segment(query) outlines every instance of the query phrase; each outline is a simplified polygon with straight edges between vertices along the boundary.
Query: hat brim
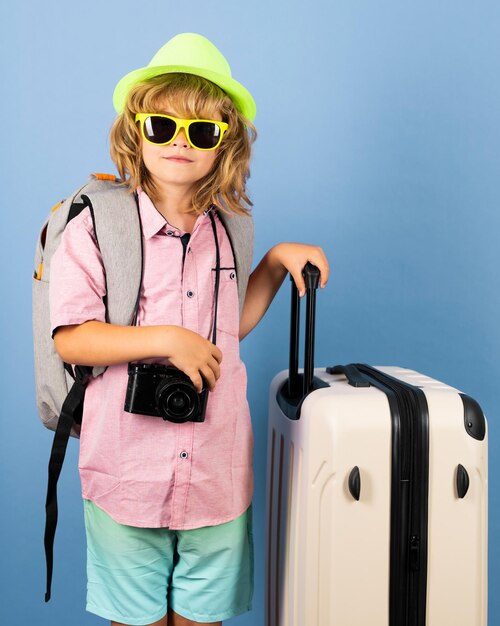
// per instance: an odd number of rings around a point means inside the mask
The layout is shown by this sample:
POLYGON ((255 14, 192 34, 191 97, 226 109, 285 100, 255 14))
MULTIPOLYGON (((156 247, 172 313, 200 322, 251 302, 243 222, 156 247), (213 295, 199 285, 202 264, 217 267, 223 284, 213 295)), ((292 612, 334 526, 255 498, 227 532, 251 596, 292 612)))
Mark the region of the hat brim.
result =
POLYGON ((120 80, 115 88, 113 95, 113 105, 118 114, 122 113, 125 105, 126 99, 131 88, 136 84, 142 81, 155 76, 167 73, 179 72, 197 75, 207 79, 221 87, 231 98, 240 112, 251 121, 255 120, 256 110, 256 105, 251 95, 246 88, 233 78, 202 68, 198 68, 190 66, 174 65, 168 65, 164 66, 146 67, 131 72, 127 74, 120 80))

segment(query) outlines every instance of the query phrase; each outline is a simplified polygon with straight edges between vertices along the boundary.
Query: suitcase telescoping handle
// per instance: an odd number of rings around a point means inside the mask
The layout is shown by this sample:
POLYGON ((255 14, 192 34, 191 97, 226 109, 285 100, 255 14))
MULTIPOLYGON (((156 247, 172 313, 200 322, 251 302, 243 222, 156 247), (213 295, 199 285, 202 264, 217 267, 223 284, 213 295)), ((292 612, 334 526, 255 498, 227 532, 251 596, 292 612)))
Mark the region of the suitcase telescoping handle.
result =
POLYGON ((305 281, 307 302, 306 307, 305 350, 303 384, 301 389, 301 382, 298 372, 300 304, 298 290, 291 275, 290 278, 292 283, 291 308, 290 353, 289 368, 288 393, 290 398, 295 398, 302 395, 304 397, 313 389, 314 356, 316 290, 319 284, 320 273, 319 268, 308 262, 301 271, 305 281))

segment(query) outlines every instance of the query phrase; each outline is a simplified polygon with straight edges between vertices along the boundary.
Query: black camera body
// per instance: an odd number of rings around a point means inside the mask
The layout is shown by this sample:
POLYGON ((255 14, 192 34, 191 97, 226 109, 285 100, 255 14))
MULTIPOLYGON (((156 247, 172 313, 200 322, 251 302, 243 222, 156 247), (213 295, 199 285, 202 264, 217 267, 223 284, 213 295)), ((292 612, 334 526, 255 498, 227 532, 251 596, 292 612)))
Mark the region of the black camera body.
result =
POLYGON ((161 417, 165 420, 177 423, 183 423, 188 421, 199 422, 204 422, 208 395, 208 389, 205 382, 202 391, 198 393, 190 378, 180 370, 174 367, 160 364, 136 363, 128 363, 128 382, 125 401, 124 410, 128 412, 161 417))

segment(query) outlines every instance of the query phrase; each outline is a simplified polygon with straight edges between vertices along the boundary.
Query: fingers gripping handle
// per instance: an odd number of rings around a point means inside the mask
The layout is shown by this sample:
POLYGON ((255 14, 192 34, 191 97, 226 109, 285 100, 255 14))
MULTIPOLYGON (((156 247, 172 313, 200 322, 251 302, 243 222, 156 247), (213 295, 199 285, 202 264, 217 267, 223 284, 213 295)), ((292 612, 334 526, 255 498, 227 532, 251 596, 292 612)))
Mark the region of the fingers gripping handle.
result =
POLYGON ((302 273, 305 281, 307 302, 306 307, 306 325, 303 388, 300 388, 300 378, 298 374, 298 369, 300 306, 300 301, 297 288, 292 277, 291 310, 290 353, 288 391, 291 398, 301 395, 305 396, 311 391, 313 383, 314 359, 315 319, 315 313, 316 291, 319 285, 320 272, 317 267, 308 262, 303 269, 302 273))
POLYGON ((318 267, 314 265, 309 262, 307 262, 302 271, 302 274, 305 280, 306 290, 312 290, 315 292, 319 286, 320 275, 320 271, 318 267))

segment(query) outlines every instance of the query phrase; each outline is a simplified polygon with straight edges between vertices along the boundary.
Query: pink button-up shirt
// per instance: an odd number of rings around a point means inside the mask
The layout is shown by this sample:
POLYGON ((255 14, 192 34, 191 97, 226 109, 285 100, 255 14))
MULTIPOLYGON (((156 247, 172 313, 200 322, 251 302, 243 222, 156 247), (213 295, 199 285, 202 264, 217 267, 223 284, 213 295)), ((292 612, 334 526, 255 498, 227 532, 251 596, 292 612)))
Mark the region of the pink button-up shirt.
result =
MULTIPOLYGON (((188 529, 218 524, 234 519, 249 507, 253 491, 252 455, 253 436, 246 393, 246 370, 239 354, 239 306, 234 258, 225 228, 214 211, 221 256, 221 272, 217 321, 217 344, 222 353, 221 374, 214 391, 209 393, 205 421, 176 424, 158 417, 125 412, 123 408, 128 380, 127 363, 109 366, 103 375, 89 381, 85 397, 80 444, 79 466, 83 497, 93 501, 119 523, 142 527, 169 527, 173 529, 188 529)), ((139 204, 144 240, 144 269, 137 325, 181 325, 211 340, 212 334, 215 275, 215 246, 210 217, 205 213, 197 218, 183 259, 182 230, 167 223, 146 194, 139 189, 139 204)), ((69 222, 51 262, 50 289, 51 333, 60 325, 79 324, 89 320, 105 321, 103 298, 106 292, 104 266, 94 235, 90 210, 86 208, 69 222)), ((168 364, 168 359, 151 359, 141 361, 168 364)))

